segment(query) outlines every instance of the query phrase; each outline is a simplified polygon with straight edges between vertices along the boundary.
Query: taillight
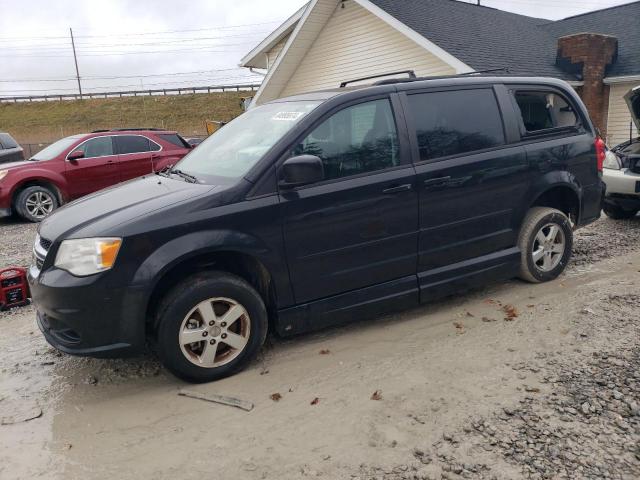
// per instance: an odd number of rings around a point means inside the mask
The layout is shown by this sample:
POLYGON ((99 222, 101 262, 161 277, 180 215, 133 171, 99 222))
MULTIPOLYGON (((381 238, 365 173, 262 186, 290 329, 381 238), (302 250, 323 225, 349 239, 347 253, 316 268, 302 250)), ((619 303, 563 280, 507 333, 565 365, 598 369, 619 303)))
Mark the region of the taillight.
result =
POLYGON ((602 139, 598 137, 594 142, 595 146, 597 161, 597 168, 599 172, 603 172, 603 164, 605 159, 606 153, 606 147, 605 143, 602 139))

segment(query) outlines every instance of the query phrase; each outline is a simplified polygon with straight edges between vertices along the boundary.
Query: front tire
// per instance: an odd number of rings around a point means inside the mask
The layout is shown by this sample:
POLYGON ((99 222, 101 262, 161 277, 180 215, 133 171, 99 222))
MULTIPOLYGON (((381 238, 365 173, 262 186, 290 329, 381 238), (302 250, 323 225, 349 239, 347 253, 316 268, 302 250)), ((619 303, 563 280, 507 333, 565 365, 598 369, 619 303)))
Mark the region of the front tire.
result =
POLYGON ((56 209, 58 208, 58 201, 54 192, 47 188, 42 186, 32 186, 24 189, 17 195, 14 203, 17 213, 24 219, 31 222, 37 223, 42 221, 56 209))
POLYGON ((616 220, 628 219, 632 218, 636 216, 639 210, 638 209, 626 210, 619 206, 611 204, 605 203, 603 206, 603 210, 606 215, 610 218, 616 220))
POLYGON ((545 207, 535 207, 530 209, 524 220, 520 233, 518 244, 521 250, 520 278, 531 283, 539 283, 554 280, 564 271, 571 257, 573 241, 573 233, 571 224, 567 216, 562 212, 556 209, 545 207))
POLYGON ((266 309, 262 298, 254 288, 240 277, 222 271, 213 271, 197 274, 187 278, 167 295, 161 303, 158 312, 157 349, 163 365, 176 376, 186 381, 197 383, 213 381, 232 375, 240 371, 256 356, 266 337, 268 326, 266 309))

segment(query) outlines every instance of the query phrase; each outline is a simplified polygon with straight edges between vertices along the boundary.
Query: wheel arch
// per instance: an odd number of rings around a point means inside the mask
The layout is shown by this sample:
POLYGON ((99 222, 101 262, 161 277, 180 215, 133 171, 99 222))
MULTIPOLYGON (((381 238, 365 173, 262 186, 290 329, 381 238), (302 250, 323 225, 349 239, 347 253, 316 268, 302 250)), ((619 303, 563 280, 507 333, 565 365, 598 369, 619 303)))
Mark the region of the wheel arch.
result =
POLYGON ((268 311, 270 322, 274 321, 277 310, 278 288, 272 271, 265 260, 267 251, 257 243, 258 239, 235 232, 207 232, 188 235, 168 243, 159 249, 139 267, 134 283, 150 283, 144 311, 147 329, 156 329, 156 310, 161 298, 187 276, 203 271, 220 270, 236 275, 242 278, 255 288, 262 298, 268 311), (243 238, 245 242, 228 243, 220 240, 231 236, 239 240, 243 238), (196 245, 213 237, 218 240, 200 248, 196 245), (195 237, 199 237, 199 241, 195 241, 195 237))
POLYGON ((39 186, 47 188, 53 191, 60 206, 64 204, 66 199, 63 190, 60 186, 58 181, 48 177, 29 177, 18 182, 13 189, 11 193, 12 208, 15 210, 15 203, 19 194, 27 188, 34 186, 39 186))
MULTIPOLYGON (((567 172, 552 172, 534 187, 533 201, 528 205, 528 209, 537 206, 555 208, 566 214, 574 225, 579 223, 581 212, 581 200, 582 196, 579 184, 573 175, 567 172)), ((523 211, 523 217, 527 214, 523 211)))

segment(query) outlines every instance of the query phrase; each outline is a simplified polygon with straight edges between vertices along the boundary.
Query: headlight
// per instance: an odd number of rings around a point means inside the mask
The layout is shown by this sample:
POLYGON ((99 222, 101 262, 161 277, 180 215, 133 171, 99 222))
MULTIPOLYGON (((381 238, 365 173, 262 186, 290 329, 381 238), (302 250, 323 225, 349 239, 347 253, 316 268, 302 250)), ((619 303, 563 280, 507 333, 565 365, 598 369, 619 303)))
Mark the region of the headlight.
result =
POLYGON ((122 242, 121 238, 89 238, 85 239, 75 239, 63 241, 57 253, 55 263, 56 267, 67 271, 76 276, 87 276, 111 269, 115 263, 118 252, 122 242))
POLYGON ((0 180, 1 180, 8 174, 8 170, 0 170, 0 180))
POLYGON ((605 168, 610 169, 620 170, 621 166, 620 161, 616 154, 611 151, 607 151, 605 157, 603 164, 604 169, 605 168))

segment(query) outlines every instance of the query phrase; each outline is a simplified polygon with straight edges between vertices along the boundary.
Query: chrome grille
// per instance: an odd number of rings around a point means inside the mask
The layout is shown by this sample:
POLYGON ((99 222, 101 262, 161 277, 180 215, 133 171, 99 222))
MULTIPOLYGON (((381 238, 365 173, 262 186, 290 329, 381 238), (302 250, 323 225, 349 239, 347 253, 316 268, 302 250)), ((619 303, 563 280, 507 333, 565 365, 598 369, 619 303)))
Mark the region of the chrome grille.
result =
POLYGON ((44 248, 46 244, 49 248, 52 244, 52 242, 42 238, 37 234, 33 250, 33 259, 32 264, 30 270, 31 275, 35 278, 37 278, 43 266, 48 252, 48 248, 44 248))

